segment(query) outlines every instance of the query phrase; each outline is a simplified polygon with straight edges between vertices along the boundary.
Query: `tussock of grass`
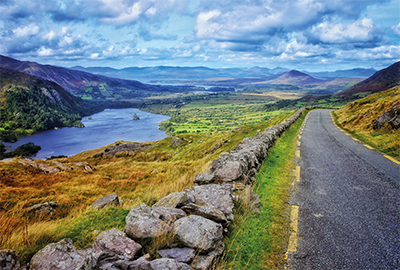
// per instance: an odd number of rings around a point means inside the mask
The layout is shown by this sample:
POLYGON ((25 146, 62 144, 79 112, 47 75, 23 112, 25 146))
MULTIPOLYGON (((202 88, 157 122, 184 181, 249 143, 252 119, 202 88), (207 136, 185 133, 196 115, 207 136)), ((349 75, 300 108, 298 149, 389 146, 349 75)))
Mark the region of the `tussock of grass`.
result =
MULTIPOLYGON (((178 136, 185 142, 177 147, 171 147, 172 137, 160 141, 148 143, 155 147, 139 153, 130 153, 117 157, 92 158, 94 154, 105 150, 107 147, 81 153, 73 157, 56 159, 65 164, 76 162, 88 162, 97 169, 90 174, 81 170, 66 170, 56 174, 45 174, 38 169, 25 167, 16 161, 2 164, 0 168, 0 191, 1 205, 6 211, 1 213, 0 228, 1 237, 0 249, 14 249, 21 256, 23 264, 28 262, 31 256, 45 245, 64 237, 72 238, 77 246, 81 248, 93 241, 92 231, 116 227, 122 229, 121 225, 115 224, 115 219, 121 221, 125 216, 128 209, 143 202, 150 205, 172 192, 182 191, 193 184, 194 175, 205 171, 214 159, 218 157, 221 152, 228 151, 235 147, 243 138, 254 135, 259 131, 283 121, 290 116, 293 112, 286 112, 275 117, 270 120, 255 124, 243 126, 233 131, 210 134, 182 134, 178 136), (59 201, 60 205, 56 212, 50 217, 28 217, 23 209, 38 203, 43 203, 49 201, 59 201), (96 212, 86 209, 97 199, 111 193, 116 193, 125 202, 118 208, 96 212), (17 242, 12 239, 21 239, 25 233, 23 228, 28 228, 28 241, 17 242), (45 227, 31 227, 42 222, 47 222, 45 227), (214 151, 210 151, 215 145, 219 145, 214 151), (30 238, 33 234, 37 238, 30 238), (58 229, 47 230, 54 227, 58 229)), ((50 166, 52 161, 46 161, 50 166)))
POLYGON ((364 98, 348 104, 341 109, 336 111, 333 113, 337 124, 354 136, 384 153, 394 157, 400 160, 400 129, 395 130, 387 123, 383 128, 378 130, 373 130, 372 125, 379 115, 392 108, 400 104, 400 87, 395 87, 388 90, 370 95, 364 98))
POLYGON ((240 204, 236 213, 233 227, 230 231, 226 239, 226 251, 223 258, 216 269, 283 269, 285 265, 286 261, 284 256, 287 245, 289 228, 288 199, 293 178, 294 163, 295 141, 297 132, 306 114, 303 115, 277 142, 270 151, 258 174, 254 190, 260 197, 263 207, 262 211, 258 214, 252 214, 248 207, 249 203, 245 200, 240 204))

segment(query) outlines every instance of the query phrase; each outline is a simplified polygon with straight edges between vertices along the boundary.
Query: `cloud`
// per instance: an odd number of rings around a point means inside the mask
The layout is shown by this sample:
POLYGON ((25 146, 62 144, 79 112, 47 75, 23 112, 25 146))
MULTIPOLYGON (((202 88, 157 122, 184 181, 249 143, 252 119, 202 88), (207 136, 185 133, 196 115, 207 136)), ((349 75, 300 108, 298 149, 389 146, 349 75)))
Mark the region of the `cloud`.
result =
POLYGON ((400 36, 400 23, 398 24, 391 27, 393 28, 391 28, 394 34, 398 36, 399 38, 400 36))
POLYGON ((32 23, 32 24, 23 27, 19 27, 13 30, 13 32, 16 38, 30 36, 37 34, 39 31, 39 27, 36 25, 32 23))
POLYGON ((308 29, 325 18, 332 16, 336 16, 346 19, 357 19, 363 10, 370 4, 375 3, 371 0, 361 1, 342 0, 334 1, 308 0, 292 1, 285 0, 281 1, 258 0, 238 1, 207 1, 202 1, 202 11, 197 15, 196 36, 201 39, 211 39, 244 43, 258 41, 267 41, 269 37, 276 35, 283 35, 293 32, 304 31, 308 29))
POLYGON ((377 26, 374 23, 371 19, 365 18, 364 19, 355 21, 354 23, 346 25, 339 23, 338 24, 326 21, 314 26, 308 34, 309 37, 312 43, 339 44, 343 44, 356 46, 361 47, 374 47, 378 44, 383 41, 384 34, 382 30, 377 26))
POLYGON ((43 59, 56 59, 101 62, 121 61, 122 65, 126 63, 157 64, 218 65, 262 65, 270 63, 278 63, 273 65, 304 63, 310 65, 325 63, 339 63, 370 59, 374 61, 399 59, 397 42, 400 35, 400 24, 392 26, 383 25, 377 16, 372 16, 373 9, 367 7, 394 0, 365 0, 361 1, 343 0, 193 0, 65 0, 47 1, 25 0, 0 0, 0 52, 11 56, 28 55, 32 58, 43 59))

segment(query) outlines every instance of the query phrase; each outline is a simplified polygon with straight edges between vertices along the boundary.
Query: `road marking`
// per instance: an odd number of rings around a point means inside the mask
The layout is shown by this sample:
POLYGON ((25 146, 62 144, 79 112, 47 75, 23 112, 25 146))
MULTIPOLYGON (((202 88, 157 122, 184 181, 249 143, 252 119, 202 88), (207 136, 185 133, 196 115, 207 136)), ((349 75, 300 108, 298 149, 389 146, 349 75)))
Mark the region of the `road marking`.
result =
POLYGON ((364 146, 370 149, 374 149, 374 148, 366 144, 364 144, 364 146))
POLYGON ((301 141, 297 141, 297 146, 300 147, 301 145, 301 141))
MULTIPOLYGON (((352 138, 353 140, 359 142, 361 142, 359 140, 353 137, 352 138)), ((349 134, 349 136, 350 136, 350 135, 349 134)))
POLYGON ((298 137, 299 141, 301 138, 301 134, 299 134, 298 137))
POLYGON ((296 252, 297 250, 297 242, 298 222, 298 217, 299 207, 294 205, 292 205, 290 220, 291 220, 291 229, 292 231, 289 238, 289 242, 287 251, 285 257, 286 255, 286 260, 288 257, 288 253, 291 252, 296 252))
POLYGON ((297 182, 300 182, 301 181, 300 174, 300 170, 301 170, 300 166, 296 166, 296 174, 295 174, 297 182))
POLYGON ((296 150, 296 152, 295 153, 297 158, 300 158, 300 150, 296 150))
POLYGON ((397 164, 400 164, 400 161, 396 160, 396 159, 385 154, 384 157, 392 161, 397 164))

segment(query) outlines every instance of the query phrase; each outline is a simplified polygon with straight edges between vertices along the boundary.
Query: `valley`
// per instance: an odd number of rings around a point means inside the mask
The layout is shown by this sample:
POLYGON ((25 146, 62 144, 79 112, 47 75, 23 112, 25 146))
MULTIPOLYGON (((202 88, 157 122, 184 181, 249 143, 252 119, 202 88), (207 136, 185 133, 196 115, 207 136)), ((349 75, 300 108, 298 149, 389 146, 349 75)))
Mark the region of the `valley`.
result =
MULTIPOLYGON (((337 73, 314 76, 302 72, 279 69, 270 70, 260 68, 223 70, 196 68, 188 69, 178 76, 188 76, 187 81, 165 74, 157 80, 152 76, 147 79, 160 83, 179 81, 183 86, 146 84, 132 80, 103 76, 123 72, 110 69, 96 69, 103 75, 87 73, 88 69, 73 70, 10 59, 2 56, 0 88, 1 141, 15 141, 19 137, 46 130, 53 133, 55 127, 82 126, 82 122, 96 121, 96 117, 81 119, 105 109, 133 110, 139 119, 134 121, 129 110, 129 122, 141 123, 148 112, 164 115, 159 127, 168 137, 133 142, 124 138, 112 137, 113 141, 70 156, 62 156, 30 162, 18 157, 0 162, 0 232, 1 236, 0 249, 13 249, 17 252, 22 263, 28 263, 34 254, 48 244, 69 237, 77 248, 84 248, 91 245, 100 232, 115 227, 123 231, 128 210, 143 203, 151 206, 165 196, 192 187, 195 174, 206 172, 216 159, 224 156, 247 138, 259 136, 265 130, 286 121, 300 108, 308 108, 270 151, 258 174, 253 188, 259 195, 264 207, 260 215, 251 214, 246 207, 235 210, 235 221, 225 235, 225 244, 229 247, 215 265, 216 269, 268 266, 273 269, 286 267, 284 254, 287 247, 289 226, 288 205, 293 176, 296 135, 308 112, 316 106, 337 109, 334 113, 337 124, 350 133, 396 160, 400 158, 399 131, 399 84, 398 63, 375 74, 367 80, 361 77, 330 77, 337 73), (117 193, 122 202, 119 206, 94 211, 90 205, 102 196, 117 193), (46 202, 57 202, 58 208, 50 215, 35 214, 27 211, 31 206, 46 202), (256 234, 242 232, 251 227, 256 234), (263 240, 255 245, 254 235, 263 240), (212 87, 207 89, 193 85, 206 85, 212 87), (367 85, 380 85, 373 90, 367 85), (119 146, 123 150, 114 153, 119 146)), ((149 253, 152 259, 158 258, 157 249, 167 247, 167 243, 156 240, 140 240, 144 247, 143 254, 149 253)), ((101 135, 110 137, 107 128, 84 135, 93 141, 101 135)), ((369 74, 363 68, 346 74, 369 74)), ((237 193, 242 195, 245 189, 238 188, 237 193)), ((134 126, 128 133, 139 132, 134 126)), ((159 70, 177 70, 165 67, 159 70)))

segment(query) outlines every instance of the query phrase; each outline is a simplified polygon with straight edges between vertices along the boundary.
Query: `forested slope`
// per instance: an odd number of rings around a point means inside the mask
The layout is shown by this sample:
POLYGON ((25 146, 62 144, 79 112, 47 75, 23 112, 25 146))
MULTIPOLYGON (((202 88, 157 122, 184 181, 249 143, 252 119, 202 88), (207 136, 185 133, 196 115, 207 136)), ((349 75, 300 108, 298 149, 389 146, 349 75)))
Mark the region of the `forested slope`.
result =
POLYGON ((102 108, 95 103, 90 103, 74 96, 55 83, 22 73, 8 69, 0 68, 0 140, 5 141, 14 141, 18 137, 30 134, 40 130, 44 130, 56 127, 71 126, 82 126, 80 120, 83 115, 90 114, 102 108))

